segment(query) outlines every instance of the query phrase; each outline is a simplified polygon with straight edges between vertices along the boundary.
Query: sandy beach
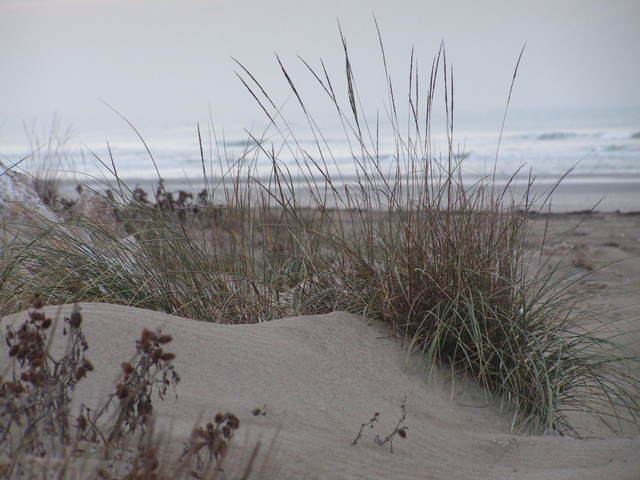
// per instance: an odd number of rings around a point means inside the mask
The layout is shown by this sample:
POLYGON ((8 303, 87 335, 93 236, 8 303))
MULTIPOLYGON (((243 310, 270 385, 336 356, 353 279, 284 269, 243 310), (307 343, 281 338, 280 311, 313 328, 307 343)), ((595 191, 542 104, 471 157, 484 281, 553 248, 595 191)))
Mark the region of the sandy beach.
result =
MULTIPOLYGON (((255 478, 289 478, 464 479, 475 478, 498 479, 635 479, 640 471, 640 461, 636 455, 640 438, 577 439, 518 435, 509 430, 509 414, 501 413, 472 382, 446 381, 446 372, 436 372, 438 380, 427 382, 418 360, 407 357, 398 341, 389 337, 385 327, 354 315, 342 313, 284 319, 256 325, 238 326, 212 325, 160 313, 119 306, 89 303, 81 305, 92 363, 99 366, 79 390, 77 400, 89 402, 112 390, 119 363, 132 354, 133 340, 142 328, 159 328, 175 337, 176 368, 184 380, 178 385, 178 398, 156 403, 161 420, 159 428, 172 431, 170 445, 177 451, 198 418, 210 418, 218 411, 234 411, 242 425, 225 468, 230 472, 239 470, 252 446, 259 440, 263 445, 258 463, 261 473, 255 478), (391 432, 401 415, 401 405, 406 396, 407 439, 395 438, 392 454, 388 446, 378 446, 374 440, 376 433, 382 437, 391 432), (374 429, 366 429, 357 445, 351 445, 362 423, 367 423, 376 411, 381 417, 374 429), (265 416, 251 414, 255 408, 263 409, 265 416)), ((70 314, 70 306, 45 310, 51 314, 70 314)), ((3 324, 20 321, 24 313, 3 318, 3 324)))
POLYGON ((640 213, 593 213, 559 214, 534 218, 531 223, 531 233, 528 246, 533 252, 546 235, 545 246, 542 252, 542 261, 549 259, 549 268, 558 263, 574 271, 577 276, 589 273, 586 277, 577 283, 575 288, 590 294, 591 300, 585 300, 585 306, 595 306, 601 312, 607 312, 619 318, 628 317, 638 321, 638 308, 640 308, 640 213))
MULTIPOLYGON (((534 203, 533 208, 559 213, 566 213, 593 210, 599 212, 617 212, 629 213, 640 211, 640 175, 624 175, 584 176, 572 174, 555 187, 550 202, 543 203, 549 192, 559 180, 559 176, 536 179, 530 193, 538 197, 539 201, 534 203)), ((201 178, 189 179, 174 179, 165 180, 166 189, 173 191, 200 192, 205 186, 201 178)), ((157 179, 130 178, 126 180, 127 186, 132 189, 138 185, 151 195, 157 188, 157 179)), ((524 195, 528 178, 519 178, 510 186, 513 197, 518 200, 524 195)), ((103 182, 93 181, 87 179, 82 182, 99 192, 103 192, 106 188, 117 190, 117 183, 111 182, 107 185, 103 182)), ((60 189, 63 194, 73 196, 78 183, 77 179, 61 182, 60 189)), ((225 203, 223 187, 219 186, 213 192, 214 203, 225 203)), ((314 205, 306 194, 304 185, 302 182, 296 193, 301 201, 314 205)), ((472 185, 480 181, 480 177, 469 177, 466 184, 472 185)), ((496 181, 497 188, 504 188, 506 181, 496 181)), ((219 180, 214 179, 210 180, 210 185, 216 185, 219 180)))

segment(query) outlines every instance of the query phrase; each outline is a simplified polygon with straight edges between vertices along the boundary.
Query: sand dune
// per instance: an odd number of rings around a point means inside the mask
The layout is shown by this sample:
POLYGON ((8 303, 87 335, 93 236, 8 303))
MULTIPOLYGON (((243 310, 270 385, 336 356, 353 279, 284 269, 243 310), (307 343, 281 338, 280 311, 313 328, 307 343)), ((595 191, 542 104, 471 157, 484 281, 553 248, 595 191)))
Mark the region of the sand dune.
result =
MULTIPOLYGON (((78 401, 88 402, 112 390, 120 362, 128 359, 134 350, 134 341, 142 328, 160 328, 174 337, 175 367, 182 376, 177 401, 173 396, 154 404, 162 419, 161 429, 171 425, 172 438, 177 443, 186 437, 200 414, 208 419, 218 411, 233 411, 242 421, 226 466, 231 471, 234 462, 242 463, 250 447, 261 439, 264 448, 258 466, 266 466, 260 478, 468 479, 472 478, 503 479, 636 479, 640 477, 640 438, 589 440, 517 435, 509 430, 509 418, 489 406, 479 390, 470 385, 452 397, 445 380, 428 381, 416 360, 408 360, 399 341, 389 337, 385 326, 365 322, 358 316, 342 313, 284 319, 256 325, 214 325, 147 310, 105 304, 83 303, 84 331, 90 346, 88 356, 97 367, 77 392, 78 401), (400 405, 406 395, 408 438, 394 440, 394 452, 373 442, 376 432, 383 436, 392 431, 401 414, 400 405), (356 446, 350 445, 360 426, 378 411, 381 419, 374 429, 367 429, 356 446), (265 465, 263 456, 272 442, 274 447, 265 465), (253 416, 254 408, 263 408, 267 415, 253 416)), ((18 322, 25 318, 25 312, 3 318, 2 324, 18 322)), ((47 307, 48 314, 54 315, 60 307, 47 307)), ((70 306, 61 307, 62 315, 70 313, 70 306)))

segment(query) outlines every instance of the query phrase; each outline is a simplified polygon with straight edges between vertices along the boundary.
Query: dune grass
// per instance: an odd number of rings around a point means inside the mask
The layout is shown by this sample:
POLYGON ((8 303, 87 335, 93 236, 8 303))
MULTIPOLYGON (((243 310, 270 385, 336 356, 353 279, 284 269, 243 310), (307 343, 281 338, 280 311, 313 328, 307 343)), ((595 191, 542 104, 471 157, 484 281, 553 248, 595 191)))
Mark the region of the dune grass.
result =
POLYGON ((498 189, 495 175, 473 185, 464 184, 461 155, 454 143, 452 72, 441 48, 424 79, 411 53, 406 104, 402 107, 388 71, 382 40, 380 46, 385 77, 387 122, 371 123, 359 96, 346 40, 342 35, 346 86, 340 90, 322 63, 317 69, 302 59, 303 66, 333 107, 349 148, 352 170, 344 175, 291 73, 278 58, 283 75, 315 141, 311 147, 302 143, 266 89, 241 62, 238 75, 267 118, 270 136, 250 134, 246 153, 239 159, 218 158, 225 174, 214 178, 202 154, 205 190, 197 202, 181 204, 160 187, 150 201, 117 180, 118 189, 105 199, 117 226, 99 216, 84 214, 56 223, 32 217, 30 238, 17 234, 2 249, 8 259, 0 271, 0 292, 4 304, 17 310, 34 290, 40 292, 48 303, 103 301, 154 309, 206 321, 224 323, 258 322, 288 315, 321 313, 341 309, 383 320, 415 350, 423 351, 429 362, 451 364, 457 372, 469 374, 514 409, 514 427, 559 434, 576 434, 570 419, 573 411, 587 412, 619 432, 624 421, 638 422, 640 385, 637 360, 599 332, 579 330, 580 319, 565 284, 551 273, 529 271, 525 242, 530 208, 541 200, 528 191, 514 199, 507 185, 498 189), (431 143, 432 113, 437 87, 444 97, 448 149, 436 153, 431 143), (390 136, 395 147, 390 157, 383 154, 379 142, 390 136), (257 166, 271 165, 267 174, 257 166))

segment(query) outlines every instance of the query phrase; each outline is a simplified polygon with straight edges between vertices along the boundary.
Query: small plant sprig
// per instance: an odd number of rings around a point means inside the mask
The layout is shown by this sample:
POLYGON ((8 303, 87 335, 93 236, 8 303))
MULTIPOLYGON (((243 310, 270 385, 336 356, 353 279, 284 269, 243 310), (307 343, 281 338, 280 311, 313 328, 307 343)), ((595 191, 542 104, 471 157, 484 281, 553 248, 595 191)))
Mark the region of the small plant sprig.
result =
POLYGON ((200 473, 208 471, 213 461, 217 470, 221 470, 223 462, 228 452, 229 444, 240 424, 239 419, 232 413, 228 412, 224 413, 218 412, 214 418, 214 422, 208 422, 205 428, 198 427, 193 430, 189 444, 185 448, 182 458, 190 459, 195 456, 196 460, 196 470, 191 474, 200 479, 200 473), (200 458, 200 454, 204 449, 208 454, 206 463, 200 458))
POLYGON ((152 399, 154 391, 162 401, 171 387, 175 388, 180 381, 180 377, 172 363, 175 358, 175 353, 165 351, 163 347, 172 341, 172 337, 159 331, 154 332, 144 327, 139 338, 136 342, 136 354, 130 361, 121 363, 121 377, 114 392, 109 396, 102 408, 95 413, 88 407, 83 404, 81 413, 78 419, 78 426, 84 438, 96 442, 100 436, 105 444, 110 444, 118 441, 128 434, 134 432, 139 428, 144 429, 152 417, 153 410, 152 399), (113 421, 108 429, 108 435, 104 436, 99 430, 97 426, 100 419, 107 411, 116 398, 118 402, 113 421), (90 426, 90 430, 84 430, 90 426))
POLYGON ((379 445, 382 446, 389 442, 390 452, 393 453, 393 437, 397 435, 404 439, 406 438, 407 434, 408 427, 403 425, 406 418, 406 396, 405 396, 401 405, 402 414, 395 427, 394 430, 383 439, 377 434, 375 438, 375 442, 379 445))
POLYGON ((252 415, 255 416, 266 416, 267 412, 266 407, 264 404, 262 407, 256 407, 256 408, 252 410, 252 415))
POLYGON ((366 427, 372 428, 374 427, 374 423, 378 421, 379 417, 379 412, 375 412, 373 416, 369 421, 370 422, 364 423, 362 424, 358 433, 354 440, 352 441, 352 445, 356 445, 360 438, 361 438, 363 431, 366 427))
POLYGON ((55 322, 42 311, 43 301, 37 295, 32 302, 33 309, 29 313, 29 318, 16 329, 11 326, 7 327, 5 339, 11 361, 12 378, 7 380, 0 378, 0 453, 12 458, 20 454, 32 454, 38 456, 60 453, 62 447, 70 443, 69 411, 73 391, 78 383, 94 369, 93 364, 84 356, 88 346, 80 326, 82 319, 79 306, 75 305, 70 316, 64 319, 63 335, 68 336, 64 355, 58 358, 51 355, 49 334, 55 322))
MULTIPOLYGON (((393 453, 393 438, 397 435, 401 438, 406 439, 408 427, 403 424, 406 419, 406 396, 405 396, 401 405, 402 414, 395 427, 394 430, 383 439, 379 434, 376 434, 374 441, 379 445, 382 446, 389 443, 391 453, 393 453)), ((380 415, 379 412, 375 412, 372 418, 366 423, 362 424, 358 433, 354 440, 352 441, 352 445, 356 445, 362 436, 363 431, 366 427, 373 428, 375 423, 379 420, 380 415)))

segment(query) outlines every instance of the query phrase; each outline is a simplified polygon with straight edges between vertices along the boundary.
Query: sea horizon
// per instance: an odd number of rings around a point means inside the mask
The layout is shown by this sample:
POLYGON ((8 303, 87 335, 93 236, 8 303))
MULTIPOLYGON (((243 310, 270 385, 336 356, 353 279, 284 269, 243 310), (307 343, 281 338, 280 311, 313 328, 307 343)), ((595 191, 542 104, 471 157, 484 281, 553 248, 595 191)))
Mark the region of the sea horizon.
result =
MULTIPOLYGON (((379 120, 377 139, 371 141, 365 154, 353 146, 353 137, 335 126, 340 124, 337 118, 323 118, 320 132, 312 130, 297 118, 287 125, 289 131, 277 130, 273 127, 252 127, 215 125, 211 122, 189 124, 178 121, 160 126, 150 121, 135 125, 136 131, 124 122, 122 126, 79 130, 63 128, 60 120, 51 123, 48 129, 31 126, 20 134, 9 129, 0 130, 0 161, 8 166, 29 155, 17 169, 28 174, 47 168, 56 170, 61 182, 61 189, 68 194, 80 183, 96 187, 115 183, 112 168, 131 189, 138 185, 152 192, 161 177, 169 190, 199 191, 204 188, 203 165, 209 182, 218 182, 237 170, 239 162, 257 178, 268 178, 273 168, 272 151, 279 165, 302 183, 309 172, 299 167, 304 158, 324 159, 327 171, 338 182, 347 184, 357 178, 357 161, 367 156, 376 158, 384 171, 394 174, 397 158, 406 172, 410 167, 405 148, 399 148, 390 126, 379 120)), ((563 179, 555 195, 561 198, 555 208, 561 210, 580 210, 595 207, 608 211, 640 211, 640 106, 614 109, 532 110, 508 111, 504 129, 500 135, 501 118, 497 111, 457 111, 452 140, 453 159, 460 162, 465 183, 471 185, 488 177, 495 178, 498 185, 510 181, 517 191, 533 179, 541 190, 563 179)), ((448 136, 434 119, 429 155, 444 162, 448 157, 448 136)), ((424 139, 414 140, 424 153, 424 139)), ((369 128, 376 129, 374 119, 369 128)))

